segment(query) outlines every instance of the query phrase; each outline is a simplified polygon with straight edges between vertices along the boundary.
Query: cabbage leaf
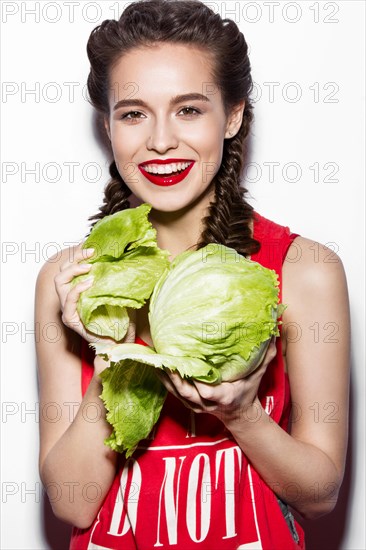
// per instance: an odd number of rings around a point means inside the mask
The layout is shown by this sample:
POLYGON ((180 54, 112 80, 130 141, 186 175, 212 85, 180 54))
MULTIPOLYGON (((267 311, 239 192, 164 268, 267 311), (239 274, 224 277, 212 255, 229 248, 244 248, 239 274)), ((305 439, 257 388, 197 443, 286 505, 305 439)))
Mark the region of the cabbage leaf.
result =
POLYGON ((114 450, 121 453, 126 450, 127 458, 132 454, 140 440, 147 437, 158 419, 167 393, 166 389, 157 376, 155 370, 150 366, 142 365, 135 361, 129 359, 122 362, 116 363, 102 371, 101 376, 103 383, 103 389, 101 397, 108 409, 106 419, 114 428, 113 432, 104 442, 114 450))
POLYGON ((94 277, 93 285, 82 293, 78 301, 77 310, 83 324, 90 332, 99 336, 106 336, 120 342, 127 333, 129 318, 127 308, 140 309, 149 298, 157 281, 165 270, 169 269, 168 251, 160 249, 157 245, 156 232, 148 218, 151 206, 145 203, 136 208, 126 209, 109 216, 105 217, 96 223, 87 239, 83 244, 83 248, 94 248, 96 253, 87 261, 93 265, 88 273, 74 278, 73 285, 77 284, 90 276, 94 277))

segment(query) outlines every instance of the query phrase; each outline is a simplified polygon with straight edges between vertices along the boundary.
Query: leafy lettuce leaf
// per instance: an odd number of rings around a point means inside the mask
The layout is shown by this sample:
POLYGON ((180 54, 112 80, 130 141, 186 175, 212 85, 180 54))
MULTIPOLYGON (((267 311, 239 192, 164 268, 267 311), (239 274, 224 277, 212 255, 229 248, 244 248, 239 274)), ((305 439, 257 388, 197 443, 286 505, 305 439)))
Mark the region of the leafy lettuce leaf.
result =
POLYGON ((147 217, 152 207, 146 203, 136 208, 127 209, 106 217, 96 223, 89 236, 83 244, 83 248, 95 248, 95 254, 87 262, 92 263, 92 267, 88 273, 74 278, 73 284, 77 284, 90 276, 94 277, 93 285, 81 294, 78 302, 77 309, 82 322, 89 331, 99 336, 106 336, 120 342, 126 334, 129 322, 129 317, 126 308, 140 309, 149 298, 158 279, 170 266, 168 258, 169 252, 158 248, 156 238, 156 232, 147 217))
POLYGON ((151 205, 144 203, 138 207, 126 209, 105 217, 98 221, 94 226, 90 234, 84 243, 83 248, 94 248, 96 252, 92 259, 88 260, 90 263, 104 261, 111 261, 121 259, 127 251, 143 246, 157 248, 156 235, 156 231, 148 220, 148 214, 151 209, 151 205))
POLYGON ((147 438, 152 428, 158 420, 167 392, 153 368, 129 359, 121 363, 113 363, 100 374, 103 384, 103 389, 101 397, 108 411, 106 418, 109 423, 114 426, 114 431, 104 442, 117 452, 126 452, 127 458, 131 455, 141 439, 147 438))

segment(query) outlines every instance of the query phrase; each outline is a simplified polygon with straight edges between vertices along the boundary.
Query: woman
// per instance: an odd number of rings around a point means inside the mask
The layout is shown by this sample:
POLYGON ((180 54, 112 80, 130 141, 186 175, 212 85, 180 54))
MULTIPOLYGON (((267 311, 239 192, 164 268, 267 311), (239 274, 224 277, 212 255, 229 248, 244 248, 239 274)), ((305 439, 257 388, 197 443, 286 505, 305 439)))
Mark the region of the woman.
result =
MULTIPOLYGON (((101 400, 100 373, 108 364, 88 351, 87 342, 93 338, 83 327, 75 309, 80 293, 92 284, 92 279, 70 289, 72 278, 91 269, 87 261, 94 251, 64 250, 61 260, 48 262, 42 269, 37 282, 36 316, 40 325, 63 320, 62 337, 57 343, 39 342, 38 349, 41 405, 54 400, 65 411, 58 423, 41 422, 40 473, 56 515, 74 526, 70 548, 196 548, 211 549, 304 547, 303 532, 288 509, 288 505, 305 518, 315 518, 333 510, 343 475, 347 436, 349 325, 347 289, 341 261, 329 250, 319 245, 320 261, 314 262, 314 243, 258 215, 244 199, 240 183, 244 145, 253 119, 250 97, 252 83, 246 42, 234 22, 222 19, 201 2, 153 0, 133 3, 126 8, 119 21, 105 21, 89 36, 88 51, 91 67, 87 85, 92 104, 101 113, 114 156, 104 202, 94 221, 130 206, 128 198, 153 205, 149 218, 157 231, 158 246, 171 252, 171 259, 188 248, 199 248, 212 241, 234 247, 238 252, 277 271, 281 286, 281 299, 287 306, 282 318, 281 338, 271 344, 259 369, 245 379, 213 386, 185 381, 175 373, 160 376, 170 393, 156 429, 128 461, 102 443, 111 432, 101 400), (322 327, 331 322, 336 332, 319 343, 311 329, 315 322, 322 327), (70 402, 75 403, 73 418, 69 418, 70 402), (152 175, 162 171, 163 163, 166 176, 152 175)), ((126 340, 152 346, 146 304, 132 320, 126 340)))

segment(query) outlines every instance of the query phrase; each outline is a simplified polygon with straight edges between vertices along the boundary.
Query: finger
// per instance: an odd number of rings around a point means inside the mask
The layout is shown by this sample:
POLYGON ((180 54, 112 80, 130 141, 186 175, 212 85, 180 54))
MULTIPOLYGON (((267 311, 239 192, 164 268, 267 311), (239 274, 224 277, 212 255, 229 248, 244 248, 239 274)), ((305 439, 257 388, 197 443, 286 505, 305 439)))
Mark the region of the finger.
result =
POLYGON ((177 372, 168 372, 167 374, 175 387, 177 391, 182 398, 187 400, 198 405, 202 405, 202 401, 197 389, 193 382, 187 380, 182 378, 177 372))
POLYGON ((177 394, 176 390, 175 390, 174 386, 171 381, 167 375, 164 371, 160 369, 156 369, 156 373, 158 377, 166 388, 167 389, 172 393, 177 394))
POLYGON ((129 323, 126 335, 125 336, 123 342, 126 343, 133 343, 135 342, 136 330, 136 310, 132 309, 127 309, 127 311, 129 318, 129 323))
POLYGON ((226 401, 226 400, 232 393, 231 384, 224 383, 216 386, 192 380, 182 379, 178 373, 170 373, 169 376, 173 381, 175 387, 180 396, 181 400, 188 402, 190 408, 196 412, 216 412, 221 406, 220 400, 226 401), (227 389, 225 394, 225 388, 227 389))
POLYGON ((69 321, 74 321, 76 317, 79 318, 77 311, 77 304, 81 293, 91 287, 93 283, 93 277, 89 277, 89 278, 75 286, 67 295, 64 305, 63 310, 63 314, 62 318, 65 323, 69 321))
POLYGON ((158 369, 157 370, 157 375, 161 381, 168 391, 181 401, 182 401, 185 406, 189 406, 188 405, 181 397, 177 391, 174 385, 165 371, 158 369))
MULTIPOLYGON (((60 301, 62 312, 64 309, 66 300, 71 290, 71 283, 75 276, 82 275, 86 275, 89 273, 91 266, 85 266, 76 266, 56 275, 54 279, 55 289, 60 301)), ((79 294, 90 286, 87 282, 91 280, 89 276, 88 278, 78 284, 83 284, 83 287, 78 287, 80 290, 79 294)), ((73 288, 75 288, 79 285, 77 285, 73 288)))
POLYGON ((67 260, 60 266, 60 271, 65 271, 71 266, 77 264, 81 262, 85 262, 92 258, 96 250, 92 248, 83 249, 81 244, 76 248, 69 250, 69 256, 67 260))
POLYGON ((72 264, 65 268, 61 271, 55 276, 55 284, 59 286, 71 283, 75 276, 83 275, 87 274, 90 270, 93 264, 88 264, 82 263, 84 264, 72 264))
POLYGON ((274 336, 273 336, 268 347, 263 363, 265 363, 267 365, 273 360, 277 353, 276 337, 274 336))
MULTIPOLYGON (((198 383, 195 381, 191 383, 181 378, 179 374, 168 372, 160 372, 161 380, 167 389, 188 408, 197 414, 206 413, 216 413, 226 406, 226 400, 222 403, 205 399, 200 394, 195 384, 199 384, 200 389, 209 385, 202 383, 198 383), (172 381, 173 378, 174 384, 172 381)), ((224 383, 228 388, 233 385, 230 383, 224 383)), ((220 386, 216 386, 216 391, 220 386)))
POLYGON ((192 410, 197 413, 204 412, 200 400, 198 393, 194 387, 190 382, 183 381, 179 374, 169 371, 160 371, 161 375, 161 379, 166 388, 180 401, 182 402, 184 406, 192 410), (186 391, 186 385, 189 386, 188 391, 186 391), (193 396, 195 394, 196 399, 195 401, 193 396), (190 398, 185 397, 185 395, 189 396, 190 398), (193 395, 192 394, 192 388, 193 390, 193 395), (174 384, 176 383, 178 387, 174 384))
POLYGON ((231 383, 223 382, 217 385, 209 384, 201 382, 195 380, 194 383, 198 393, 203 401, 208 405, 214 402, 218 402, 222 400, 227 396, 228 392, 231 393, 231 383))

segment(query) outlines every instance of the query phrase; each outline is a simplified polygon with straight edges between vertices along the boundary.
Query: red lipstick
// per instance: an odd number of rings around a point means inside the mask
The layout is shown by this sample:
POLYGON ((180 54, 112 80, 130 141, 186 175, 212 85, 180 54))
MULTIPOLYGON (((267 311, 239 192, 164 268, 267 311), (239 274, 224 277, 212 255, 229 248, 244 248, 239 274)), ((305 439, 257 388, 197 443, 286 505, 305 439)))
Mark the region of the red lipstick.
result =
POLYGON ((176 184, 182 181, 188 174, 192 168, 195 162, 191 160, 187 159, 154 159, 142 164, 138 165, 138 167, 143 175, 152 183, 159 186, 171 186, 176 184), (174 175, 162 175, 155 174, 148 172, 143 167, 150 164, 169 164, 186 163, 190 161, 190 165, 178 174, 174 175))

